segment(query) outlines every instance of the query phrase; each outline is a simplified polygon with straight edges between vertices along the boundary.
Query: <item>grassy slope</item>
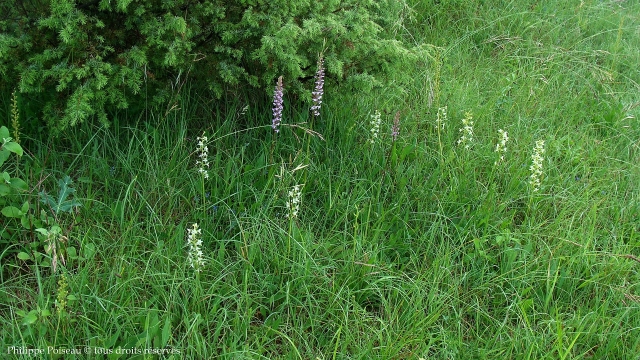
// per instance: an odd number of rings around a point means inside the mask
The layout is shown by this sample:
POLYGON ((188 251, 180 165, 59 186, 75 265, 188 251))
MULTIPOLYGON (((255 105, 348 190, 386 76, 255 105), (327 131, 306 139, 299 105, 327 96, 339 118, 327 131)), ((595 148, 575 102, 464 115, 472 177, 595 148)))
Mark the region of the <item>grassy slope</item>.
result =
MULTIPOLYGON (((21 241, 3 255, 0 315, 5 326, 0 347, 102 347, 173 348, 190 357, 339 359, 462 358, 631 358, 640 352, 640 263, 625 255, 640 256, 638 228, 638 110, 640 47, 640 6, 634 2, 550 1, 524 6, 518 1, 487 5, 449 1, 434 5, 417 1, 415 18, 397 35, 405 40, 436 45, 432 54, 442 62, 430 60, 417 70, 403 97, 335 94, 327 82, 326 107, 314 127, 324 139, 306 134, 301 127, 284 126, 277 139, 271 134, 269 109, 252 106, 242 115, 243 103, 233 103, 222 111, 205 103, 194 92, 179 110, 152 121, 156 126, 116 129, 79 128, 69 151, 47 155, 48 148, 30 149, 43 173, 30 175, 33 182, 50 173, 42 185, 53 192, 54 178, 69 173, 85 205, 76 216, 60 216, 72 244, 88 259, 69 260, 66 267, 70 291, 78 300, 69 302, 66 315, 58 320, 54 305, 58 278, 47 269, 7 258, 29 247, 21 241), (186 263, 185 229, 196 220, 203 229, 207 267, 197 277, 186 263), (203 184, 194 168, 196 122, 207 124, 212 178, 203 184), (527 181, 535 141, 547 141, 541 190, 533 193, 527 181), (285 219, 287 193, 295 183, 305 184, 298 220, 285 219), (474 141, 469 150, 456 144, 465 111, 474 114, 474 141), (16 310, 49 309, 53 314, 25 327, 16 310), (376 108, 384 111, 380 139, 369 144, 370 116, 376 108), (509 132, 505 162, 495 165, 498 128, 509 132), (402 110, 400 139, 394 143, 388 133, 396 110, 402 110), (448 106, 448 118, 443 131, 434 126, 438 107, 448 106)), ((307 121, 306 109, 287 109, 286 124, 307 121)))

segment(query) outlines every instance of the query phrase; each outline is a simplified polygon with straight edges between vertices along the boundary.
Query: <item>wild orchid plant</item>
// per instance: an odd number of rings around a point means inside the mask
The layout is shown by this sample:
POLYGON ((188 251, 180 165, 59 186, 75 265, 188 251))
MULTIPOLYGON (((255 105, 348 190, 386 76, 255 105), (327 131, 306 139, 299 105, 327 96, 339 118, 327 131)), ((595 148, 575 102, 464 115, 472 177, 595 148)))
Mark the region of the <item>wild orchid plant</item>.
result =
MULTIPOLYGON (((190 266, 194 268, 197 274, 201 271, 205 264, 202 249, 202 243, 201 236, 202 232, 197 223, 193 223, 192 227, 188 229, 187 242, 189 246, 188 259, 190 266)), ((203 209, 207 209, 206 208, 205 180, 209 178, 208 170, 209 168, 208 154, 207 137, 203 132, 203 135, 197 138, 197 148, 196 150, 198 158, 196 161, 196 165, 201 176, 201 193, 203 204, 203 209)))
POLYGON ((505 156, 507 149, 506 144, 509 140, 507 131, 500 129, 499 128, 498 133, 500 136, 500 141, 496 144, 495 151, 495 152, 499 154, 499 158, 495 161, 494 165, 497 165, 503 162, 504 162, 505 156))
POLYGON ((321 56, 318 61, 318 69, 315 76, 315 88, 312 94, 313 105, 310 109, 312 113, 315 117, 320 116, 320 110, 322 102, 324 81, 324 60, 321 56))
POLYGON ((13 139, 18 145, 20 142, 20 127, 19 118, 18 101, 16 91, 12 91, 11 117, 11 122, 13 133, 13 139))
POLYGON ((197 138, 197 148, 198 158, 196 161, 196 166, 198 166, 198 172, 203 175, 204 179, 208 179, 209 177, 208 170, 209 166, 208 157, 208 148, 206 144, 208 140, 204 133, 203 135, 197 138))
POLYGON ((533 192, 539 191, 541 184, 541 180, 543 173, 543 165, 545 149, 545 140, 538 140, 535 145, 533 154, 531 155, 532 160, 532 164, 530 168, 531 173, 529 183, 531 185, 533 192))
POLYGON ((446 105, 443 107, 438 108, 437 114, 436 123, 435 125, 438 137, 438 142, 440 154, 440 158, 442 159, 443 151, 442 134, 442 131, 444 131, 446 122, 447 122, 447 107, 446 105))
POLYGON ((399 135, 400 129, 400 118, 401 112, 397 111, 395 115, 391 133, 392 139, 394 143, 397 139, 399 135))
POLYGON ((288 198, 286 202, 287 213, 286 215, 289 220, 289 232, 290 236, 287 237, 287 255, 290 254, 291 248, 291 234, 293 234, 293 230, 295 225, 295 219, 297 219, 298 213, 300 209, 302 186, 303 188, 304 184, 297 184, 291 188, 288 193, 288 198))
POLYGON ((68 288, 68 283, 66 275, 62 273, 58 282, 57 295, 55 304, 58 315, 61 316, 65 309, 67 304, 68 288))
POLYGON ((296 219, 298 214, 300 206, 301 194, 302 185, 296 185, 289 191, 288 195, 289 197, 286 205, 288 212, 287 217, 290 219, 296 219))
POLYGON ((205 262, 203 253, 202 248, 201 230, 197 223, 193 223, 191 227, 187 230, 188 234, 187 237, 187 242, 189 246, 188 261, 191 267, 195 269, 196 272, 200 272, 205 266, 205 262))
POLYGON ((464 118, 462 122, 463 127, 458 130, 462 133, 460 138, 457 143, 459 145, 463 145, 466 150, 470 148, 473 141, 474 136, 473 127, 474 123, 472 120, 473 118, 471 112, 466 112, 464 118))
POLYGON ((445 107, 438 108, 437 114, 436 123, 435 125, 438 130, 443 130, 445 129, 445 125, 447 121, 447 106, 443 106, 445 107))
POLYGON ((272 126, 273 130, 277 133, 279 132, 279 127, 282 120, 283 106, 283 78, 281 75, 278 79, 277 84, 274 91, 273 102, 273 115, 272 126))
POLYGON ((373 144, 377 140, 380 128, 381 122, 381 115, 380 111, 376 110, 374 114, 371 117, 370 126, 371 124, 369 143, 373 144))

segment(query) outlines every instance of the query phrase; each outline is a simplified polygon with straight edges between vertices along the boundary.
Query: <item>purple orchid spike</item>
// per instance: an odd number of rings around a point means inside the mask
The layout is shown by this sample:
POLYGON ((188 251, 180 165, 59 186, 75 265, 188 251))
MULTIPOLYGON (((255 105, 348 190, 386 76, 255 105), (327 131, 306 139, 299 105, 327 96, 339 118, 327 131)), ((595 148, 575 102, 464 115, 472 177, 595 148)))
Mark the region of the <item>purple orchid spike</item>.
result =
POLYGON ((281 122, 282 118, 283 106, 283 78, 281 75, 278 79, 277 85, 275 88, 273 100, 273 118, 272 127, 277 134, 279 131, 279 126, 281 122))

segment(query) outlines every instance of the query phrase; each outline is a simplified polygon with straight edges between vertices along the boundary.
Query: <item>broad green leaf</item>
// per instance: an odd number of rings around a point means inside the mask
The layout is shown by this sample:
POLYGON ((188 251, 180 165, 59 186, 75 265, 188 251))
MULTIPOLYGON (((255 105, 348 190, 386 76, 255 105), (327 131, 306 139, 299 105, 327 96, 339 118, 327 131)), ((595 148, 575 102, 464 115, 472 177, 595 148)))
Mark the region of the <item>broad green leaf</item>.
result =
POLYGON ((77 252, 75 248, 71 246, 66 248, 67 253, 71 259, 76 259, 77 257, 77 252))
POLYGON ((10 136, 8 128, 6 126, 2 126, 1 128, 0 126, 0 140, 7 138, 11 137, 10 136))
POLYGON ((2 214, 7 217, 14 218, 20 217, 25 214, 22 211, 16 207, 12 206, 7 206, 1 210, 2 214))
POLYGON ((67 300, 74 301, 79 299, 75 296, 76 295, 71 294, 70 293, 67 297, 67 300))
POLYGON ((31 258, 32 257, 28 254, 24 252, 21 252, 17 254, 17 257, 21 260, 30 260, 31 258))
POLYGON ((400 159, 403 160, 414 151, 415 146, 413 145, 408 145, 403 148, 401 153, 400 155, 400 159))
POLYGON ((23 318, 23 325, 29 325, 33 324, 38 320, 37 313, 31 312, 28 315, 23 318))
POLYGON ((92 259, 94 256, 96 252, 96 248, 95 244, 91 243, 86 243, 88 244, 84 244, 83 249, 83 256, 88 259, 92 259))
POLYGON ((22 212, 26 214, 28 212, 29 208, 29 203, 27 202, 25 202, 22 207, 21 210, 22 212))
POLYGON ((0 150, 0 165, 1 167, 4 163, 9 157, 11 153, 10 151, 3 148, 1 149, 0 150))
POLYGON ((51 315, 51 312, 47 309, 45 309, 41 311, 41 315, 42 317, 46 317, 51 315))
POLYGON ((27 216, 25 216, 21 217, 21 225, 26 229, 30 229, 31 227, 31 220, 33 216, 31 215, 27 216))
POLYGON ((5 144, 4 143, 4 148, 18 155, 18 156, 22 156, 23 154, 23 150, 21 146, 17 143, 13 142, 9 142, 5 144))
POLYGON ((167 346, 169 340, 171 335, 171 323, 169 315, 165 320, 165 323, 162 330, 161 341, 161 347, 163 347, 167 346))
POLYGON ((0 184, 0 196, 4 196, 3 197, 10 194, 11 192, 11 188, 5 184, 0 184))
POLYGON ((160 325, 160 321, 157 314, 154 309, 153 311, 152 309, 153 313, 150 317, 150 318, 147 331, 148 331, 149 337, 153 337, 158 332, 160 325))
POLYGON ((120 335, 120 331, 118 328, 118 331, 109 338, 104 341, 104 347, 107 348, 113 348, 120 335))
POLYGON ((113 360, 120 359, 124 353, 121 348, 122 347, 119 347, 116 349, 111 353, 107 355, 107 357, 109 360, 113 360))
POLYGON ((12 178, 11 181, 10 187, 11 185, 11 187, 20 191, 28 191, 28 186, 26 182, 21 179, 17 178, 12 178))
POLYGON ((403 176, 401 176, 399 181, 398 182, 398 188, 403 190, 408 183, 408 178, 403 176))

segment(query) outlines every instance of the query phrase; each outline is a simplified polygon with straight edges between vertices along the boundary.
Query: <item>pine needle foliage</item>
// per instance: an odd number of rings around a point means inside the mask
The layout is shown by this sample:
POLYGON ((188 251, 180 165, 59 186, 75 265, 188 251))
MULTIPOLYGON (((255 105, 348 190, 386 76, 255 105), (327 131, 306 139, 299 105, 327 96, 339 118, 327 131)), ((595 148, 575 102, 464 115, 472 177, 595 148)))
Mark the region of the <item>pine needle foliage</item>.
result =
POLYGON ((413 49, 394 39, 391 30, 402 26, 397 19, 408 7, 405 1, 377 0, 310 1, 306 0, 236 0, 232 1, 210 0, 189 1, 185 0, 43 0, 32 2, 21 0, 5 0, 0 8, 0 79, 10 84, 17 84, 21 93, 46 94, 43 115, 49 126, 58 131, 96 117, 102 124, 110 124, 107 109, 125 109, 144 98, 158 104, 170 98, 187 77, 201 82, 216 96, 222 96, 226 90, 249 86, 268 91, 279 76, 288 79, 287 90, 310 102, 317 57, 323 53, 328 77, 333 81, 358 88, 381 86, 389 72, 399 71, 405 59, 419 60, 418 48, 413 49))

